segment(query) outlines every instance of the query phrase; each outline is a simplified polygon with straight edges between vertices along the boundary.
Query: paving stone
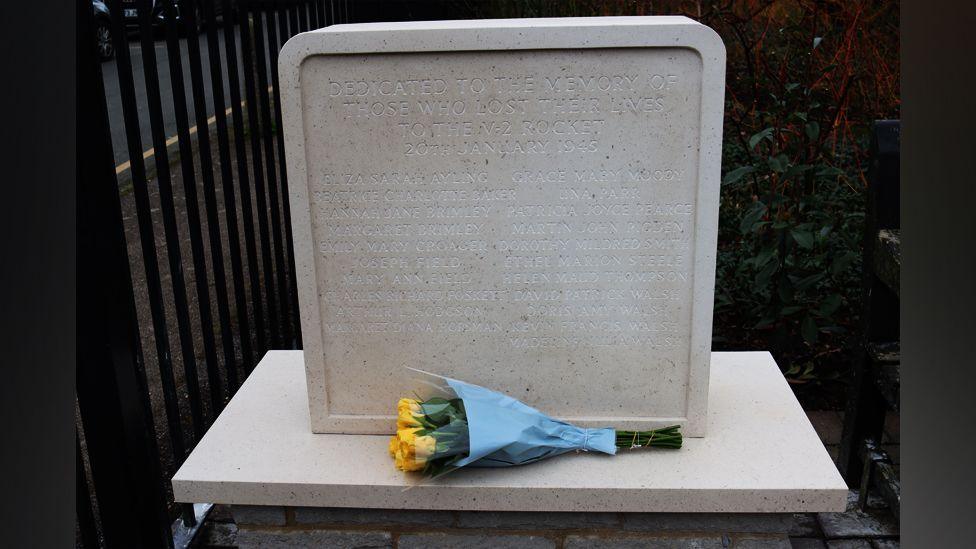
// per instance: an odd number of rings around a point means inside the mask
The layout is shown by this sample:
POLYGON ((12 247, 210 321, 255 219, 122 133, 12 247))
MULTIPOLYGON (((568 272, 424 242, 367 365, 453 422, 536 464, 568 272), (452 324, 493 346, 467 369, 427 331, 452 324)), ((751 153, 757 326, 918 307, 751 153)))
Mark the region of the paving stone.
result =
POLYGON ((461 512, 458 516, 458 526, 464 528, 540 529, 561 529, 617 527, 620 523, 619 515, 615 513, 535 512, 461 512))
POLYGON ((843 426, 843 414, 837 411, 828 410, 822 411, 807 411, 806 413, 811 423, 825 445, 835 445, 840 443, 843 426))
POLYGON ((207 521, 216 522, 234 522, 231 506, 222 504, 215 504, 207 516, 207 521))
POLYGON ((275 506, 265 506, 233 505, 231 510, 235 522, 239 525, 284 526, 286 523, 285 511, 283 507, 275 506))
POLYGON ((240 549, 263 549, 319 547, 325 547, 339 549, 380 549, 393 547, 392 538, 388 532, 366 531, 336 531, 314 530, 273 531, 261 530, 251 530, 242 528, 238 530, 237 545, 240 549))
POLYGON ((238 529, 237 525, 232 522, 210 522, 209 520, 202 526, 191 547, 198 549, 209 549, 237 547, 237 535, 238 529))
POLYGON ((624 530, 647 531, 675 531, 717 533, 788 533, 794 525, 794 515, 787 513, 703 513, 697 514, 675 513, 626 513, 622 516, 624 530))
POLYGON ((822 534, 815 514, 811 513, 797 513, 793 515, 793 524, 789 531, 789 536, 802 538, 809 537, 820 537, 822 534))
POLYGON ((733 549, 792 549, 789 537, 783 536, 781 537, 753 538, 736 538, 732 546, 733 549))
POLYGON ((900 549, 900 540, 881 540, 875 539, 870 541, 874 549, 900 549))
POLYGON ((637 537, 619 537, 577 536, 573 535, 566 538, 563 547, 565 549, 644 549, 648 548, 661 549, 724 549, 728 547, 721 536, 711 537, 649 537, 645 536, 637 537))
MULTIPOLYGON (((869 491, 866 502, 867 509, 872 510, 884 510, 889 508, 885 500, 880 495, 873 491, 869 491)), ((849 495, 849 506, 852 501, 855 505, 857 501, 856 491, 855 493, 849 495)))
POLYGON ((825 549, 826 547, 824 540, 813 538, 790 538, 790 541, 792 549, 825 549))
POLYGON ((866 512, 857 509, 857 492, 852 490, 848 497, 848 510, 843 513, 818 513, 817 518, 824 535, 829 539, 840 538, 867 537, 886 537, 898 535, 898 526, 891 513, 886 509, 871 508, 870 501, 866 512))
POLYGON ((340 508, 321 508, 299 507, 294 509, 294 516, 296 524, 351 524, 360 525, 364 524, 440 526, 453 526, 455 522, 455 514, 450 511, 428 511, 340 508))
POLYGON ((827 549, 872 549, 871 543, 867 540, 863 539, 842 539, 838 540, 827 540, 827 549))
POLYGON ((549 549, 557 547, 554 540, 539 536, 503 535, 468 535, 438 534, 433 533, 429 534, 404 534, 399 537, 398 549, 482 549, 486 548, 499 549, 549 549))

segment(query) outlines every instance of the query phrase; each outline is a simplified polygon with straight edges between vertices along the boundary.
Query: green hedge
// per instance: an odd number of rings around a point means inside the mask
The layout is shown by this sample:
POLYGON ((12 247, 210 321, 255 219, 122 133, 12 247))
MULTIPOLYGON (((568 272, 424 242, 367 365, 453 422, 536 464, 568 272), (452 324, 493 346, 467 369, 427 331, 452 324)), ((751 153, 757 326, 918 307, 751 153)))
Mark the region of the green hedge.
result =
POLYGON ((715 306, 714 347, 721 350, 771 350, 793 383, 829 378, 844 370, 856 339, 860 304, 860 263, 864 213, 867 132, 874 119, 898 118, 899 90, 898 2, 813 0, 695 2, 681 1, 490 0, 480 3, 458 2, 473 17, 510 17, 684 14, 712 27, 723 37, 728 52, 722 194, 715 306))

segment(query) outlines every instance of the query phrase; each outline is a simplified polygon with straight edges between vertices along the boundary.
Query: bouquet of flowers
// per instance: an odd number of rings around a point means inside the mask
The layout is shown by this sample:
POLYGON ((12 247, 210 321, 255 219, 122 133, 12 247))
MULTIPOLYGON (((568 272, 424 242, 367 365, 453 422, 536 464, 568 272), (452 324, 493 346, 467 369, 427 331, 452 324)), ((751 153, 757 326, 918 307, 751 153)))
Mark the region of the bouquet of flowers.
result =
POLYGON ((504 467, 530 463, 572 451, 597 451, 613 455, 620 449, 649 447, 680 448, 683 440, 677 425, 649 431, 619 431, 612 428, 587 429, 552 419, 543 413, 509 396, 475 385, 435 375, 445 383, 433 386, 444 395, 427 398, 400 399, 397 405, 397 434, 390 439, 389 451, 398 469, 405 471, 421 471, 427 476, 438 476, 464 466, 487 467, 504 467))

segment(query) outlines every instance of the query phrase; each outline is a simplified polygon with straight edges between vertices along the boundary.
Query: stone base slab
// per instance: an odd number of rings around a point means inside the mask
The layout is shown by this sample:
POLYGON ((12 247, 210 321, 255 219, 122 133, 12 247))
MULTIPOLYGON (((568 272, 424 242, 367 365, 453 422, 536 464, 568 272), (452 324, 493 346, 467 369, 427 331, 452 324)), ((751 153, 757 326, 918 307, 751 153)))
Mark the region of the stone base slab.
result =
POLYGON ((302 351, 272 351, 266 355, 172 479, 176 501, 289 507, 471 511, 542 511, 616 513, 776 513, 844 511, 848 489, 771 356, 767 352, 712 353, 708 436, 686 440, 682 450, 636 450, 609 457, 592 453, 569 454, 527 466, 503 469, 465 469, 432 483, 405 488, 417 483, 394 469, 386 449, 389 436, 313 434, 310 429, 302 351))

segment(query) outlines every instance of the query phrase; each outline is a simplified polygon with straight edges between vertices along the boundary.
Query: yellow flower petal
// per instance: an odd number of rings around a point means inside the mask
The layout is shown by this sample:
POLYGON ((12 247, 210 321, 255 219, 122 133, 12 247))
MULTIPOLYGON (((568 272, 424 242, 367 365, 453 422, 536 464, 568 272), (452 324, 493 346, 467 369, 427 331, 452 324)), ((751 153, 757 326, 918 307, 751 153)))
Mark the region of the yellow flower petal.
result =
POLYGON ((434 455, 436 447, 436 439, 432 436, 421 436, 415 438, 415 455, 417 460, 423 460, 425 461, 434 455))
POLYGON ((400 470, 404 470, 404 462, 402 454, 398 448, 395 454, 395 467, 400 470))
POLYGON ((421 427, 421 423, 414 414, 408 411, 408 412, 399 415, 397 421, 397 429, 405 429, 410 428, 421 427))
POLYGON ((403 471, 413 472, 411 471, 421 471, 424 467, 424 463, 420 463, 413 460, 405 460, 402 468, 403 471))
POLYGON ((408 412, 414 415, 419 415, 421 411, 420 403, 414 399, 401 398, 397 404, 397 410, 398 416, 408 412))
POLYGON ((409 428, 397 429, 397 436, 401 445, 406 444, 412 445, 413 441, 416 436, 416 432, 421 429, 414 427, 409 428))
POLYGON ((401 431, 399 452, 402 457, 402 469, 405 471, 418 471, 423 469, 428 459, 433 456, 436 445, 436 439, 432 436, 415 436, 417 429, 410 429, 401 431))

